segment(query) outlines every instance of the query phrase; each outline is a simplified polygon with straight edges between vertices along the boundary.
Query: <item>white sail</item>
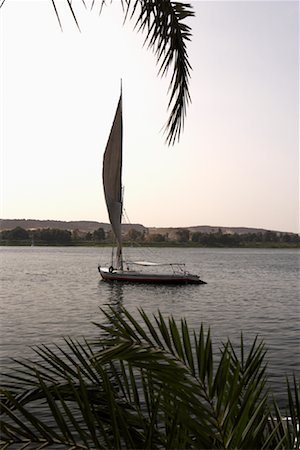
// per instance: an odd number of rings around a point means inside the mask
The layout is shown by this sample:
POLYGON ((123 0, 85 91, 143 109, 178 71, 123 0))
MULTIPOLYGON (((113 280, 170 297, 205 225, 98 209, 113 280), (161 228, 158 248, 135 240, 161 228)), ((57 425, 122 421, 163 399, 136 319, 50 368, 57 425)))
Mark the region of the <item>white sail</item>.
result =
POLYGON ((121 93, 114 120, 106 147, 103 159, 103 182, 105 198, 110 221, 117 243, 117 268, 122 268, 122 241, 121 230, 122 208, 122 95, 121 93))

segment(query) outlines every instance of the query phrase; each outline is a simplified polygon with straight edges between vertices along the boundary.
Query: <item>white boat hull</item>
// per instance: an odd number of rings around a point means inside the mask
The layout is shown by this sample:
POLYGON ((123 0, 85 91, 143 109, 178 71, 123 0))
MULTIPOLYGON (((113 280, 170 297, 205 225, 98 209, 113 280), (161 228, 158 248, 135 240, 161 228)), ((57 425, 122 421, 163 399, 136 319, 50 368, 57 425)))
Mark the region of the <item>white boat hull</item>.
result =
POLYGON ((112 282, 117 281, 119 282, 155 284, 207 284, 200 279, 198 275, 194 275, 189 273, 177 274, 174 273, 170 274, 164 274, 146 273, 130 270, 111 270, 108 268, 98 267, 99 272, 101 276, 104 281, 112 282))

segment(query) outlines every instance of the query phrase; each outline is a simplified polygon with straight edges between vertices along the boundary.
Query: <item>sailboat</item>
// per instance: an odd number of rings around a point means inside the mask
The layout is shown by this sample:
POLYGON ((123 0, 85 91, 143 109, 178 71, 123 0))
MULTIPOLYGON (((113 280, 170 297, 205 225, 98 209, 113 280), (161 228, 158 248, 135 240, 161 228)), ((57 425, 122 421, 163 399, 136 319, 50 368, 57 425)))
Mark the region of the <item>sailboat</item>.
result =
POLYGON ((162 264, 144 261, 125 262, 123 258, 122 236, 121 227, 123 205, 122 196, 122 164, 123 130, 122 107, 122 92, 121 92, 109 137, 104 154, 103 161, 103 184, 106 203, 112 231, 116 241, 116 253, 112 255, 112 261, 108 268, 98 265, 98 270, 103 280, 111 282, 116 281, 120 282, 166 284, 206 284, 198 276, 187 272, 183 263, 166 263, 162 264), (171 269, 169 274, 163 270, 156 272, 156 269, 160 266, 167 266, 171 269), (141 271, 141 266, 152 268, 147 272, 141 271), (140 267, 136 271, 135 267, 140 267))

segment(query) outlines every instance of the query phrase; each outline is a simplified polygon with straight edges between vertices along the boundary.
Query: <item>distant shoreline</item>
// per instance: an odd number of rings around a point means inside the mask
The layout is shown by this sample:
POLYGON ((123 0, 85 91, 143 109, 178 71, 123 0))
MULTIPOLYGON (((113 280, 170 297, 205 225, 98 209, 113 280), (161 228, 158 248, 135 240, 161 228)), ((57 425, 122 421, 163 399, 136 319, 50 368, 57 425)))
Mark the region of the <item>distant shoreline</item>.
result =
MULTIPOLYGON (((20 227, 27 230, 56 228, 57 229, 73 231, 76 230, 80 232, 92 232, 102 227, 106 232, 110 230, 111 226, 109 223, 85 220, 71 221, 28 219, 0 219, 0 230, 12 230, 13 228, 20 227)), ((122 230, 125 232, 130 229, 134 229, 141 232, 146 232, 150 234, 168 234, 185 229, 191 232, 214 233, 218 232, 219 230, 223 233, 237 233, 237 234, 273 232, 283 234, 288 234, 292 235, 297 233, 260 228, 241 226, 218 226, 206 225, 161 227, 148 227, 141 224, 133 223, 122 223, 122 230)))
MULTIPOLYGON (((167 247, 180 248, 300 248, 300 236, 294 233, 288 233, 265 230, 245 228, 234 229, 206 227, 208 226, 198 227, 163 229, 156 228, 148 229, 139 224, 122 226, 122 236, 123 246, 169 248, 167 247)), ((6 229, 3 227, 0 232, 0 245, 5 246, 82 246, 90 247, 112 246, 115 241, 110 225, 104 224, 93 231, 88 231, 73 227, 79 223, 73 223, 67 228, 62 228, 67 225, 64 221, 60 223, 60 228, 50 227, 50 222, 46 221, 47 226, 34 228, 31 220, 29 228, 18 226, 6 229)), ((1 226, 5 225, 2 220, 1 226)))
MULTIPOLYGON (((195 243, 170 243, 165 242, 161 243, 146 243, 135 245, 128 243, 124 243, 123 247, 146 248, 197 248, 224 249, 300 249, 300 243, 274 243, 264 244, 260 243, 244 245, 235 246, 217 245, 203 245, 195 243)), ((95 243, 85 242, 75 243, 73 242, 68 244, 52 243, 51 245, 42 243, 38 243, 33 245, 31 242, 23 242, 21 243, 17 241, 13 242, 8 242, 0 241, 0 247, 93 247, 97 248, 106 247, 112 247, 113 243, 95 243)))

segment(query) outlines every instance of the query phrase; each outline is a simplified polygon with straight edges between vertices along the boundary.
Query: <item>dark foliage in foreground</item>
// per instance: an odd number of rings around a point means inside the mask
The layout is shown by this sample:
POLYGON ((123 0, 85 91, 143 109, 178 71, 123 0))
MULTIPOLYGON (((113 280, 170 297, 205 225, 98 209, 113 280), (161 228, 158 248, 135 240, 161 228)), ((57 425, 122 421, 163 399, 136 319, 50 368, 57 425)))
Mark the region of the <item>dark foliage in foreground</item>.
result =
POLYGON ((135 449, 147 448, 206 449, 300 449, 299 427, 300 404, 299 389, 295 380, 287 385, 288 411, 281 411, 265 390, 266 373, 264 344, 255 340, 247 352, 241 335, 240 348, 235 349, 229 340, 219 349, 218 356, 214 356, 210 332, 204 333, 202 325, 199 331, 190 332, 184 318, 177 324, 172 317, 165 319, 159 314, 151 319, 140 309, 137 320, 124 309, 117 312, 111 308, 110 313, 105 313, 106 323, 98 326, 102 336, 95 342, 82 342, 66 339, 66 348, 39 346, 36 350, 40 362, 20 361, 13 375, 5 375, 1 391, 1 448, 18 448, 135 449))

